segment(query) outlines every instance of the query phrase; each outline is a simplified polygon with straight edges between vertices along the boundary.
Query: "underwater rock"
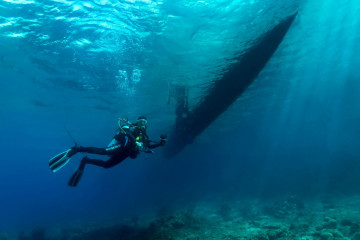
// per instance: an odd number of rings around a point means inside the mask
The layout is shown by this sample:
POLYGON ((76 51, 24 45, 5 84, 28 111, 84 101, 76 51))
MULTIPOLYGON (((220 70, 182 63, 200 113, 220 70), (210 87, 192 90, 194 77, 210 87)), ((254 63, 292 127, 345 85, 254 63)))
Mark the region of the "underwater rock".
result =
POLYGON ((320 233, 320 239, 323 240, 328 240, 333 238, 333 236, 330 232, 324 231, 320 233))
POLYGON ((314 235, 317 236, 322 240, 339 239, 343 240, 344 239, 344 235, 337 229, 332 230, 326 229, 327 230, 323 230, 319 233, 314 235))
POLYGON ((295 217, 301 214, 302 212, 305 208, 304 203, 298 199, 294 196, 286 196, 284 198, 274 202, 274 203, 267 205, 266 204, 263 208, 263 213, 267 215, 280 218, 291 217, 295 217))
POLYGON ((350 234, 353 234, 360 231, 360 225, 358 224, 353 224, 350 228, 350 234))
POLYGON ((275 240, 283 238, 288 236, 289 234, 287 230, 283 228, 279 228, 281 229, 273 230, 268 231, 267 236, 268 236, 268 240, 275 240))
POLYGON ((266 234, 267 233, 262 232, 261 233, 250 239, 259 240, 268 240, 268 238, 266 234))
POLYGON ((337 229, 335 229, 331 231, 332 235, 337 238, 342 238, 345 236, 341 233, 343 232, 341 232, 337 229))
POLYGON ((260 230, 255 236, 250 236, 249 239, 260 240, 270 240, 287 239, 291 239, 290 234, 286 229, 269 230, 263 229, 264 230, 260 230))
POLYGON ((298 239, 300 240, 311 240, 315 239, 311 236, 303 236, 298 239))
POLYGON ((323 222, 322 228, 329 229, 335 229, 337 227, 337 223, 336 220, 329 217, 325 217, 324 221, 326 222, 324 224, 323 222))
POLYGON ((180 236, 184 237, 180 239, 200 239, 195 236, 200 233, 197 233, 202 230, 203 225, 207 222, 205 219, 202 219, 194 214, 193 210, 190 209, 176 212, 167 216, 158 217, 157 219, 151 222, 147 228, 142 231, 136 239, 143 240, 147 239, 148 240, 169 239, 167 240, 176 239, 180 236))
POLYGON ((170 221, 167 222, 167 224, 173 228, 178 229, 186 227, 194 228, 195 227, 200 223, 200 219, 197 218, 192 210, 185 210, 187 211, 182 211, 178 212, 171 216, 170 221))
POLYGON ((340 223, 342 226, 352 226, 354 224, 351 220, 347 219, 343 219, 340 223))
POLYGON ((360 240, 360 233, 355 233, 352 237, 351 239, 354 240, 360 240))

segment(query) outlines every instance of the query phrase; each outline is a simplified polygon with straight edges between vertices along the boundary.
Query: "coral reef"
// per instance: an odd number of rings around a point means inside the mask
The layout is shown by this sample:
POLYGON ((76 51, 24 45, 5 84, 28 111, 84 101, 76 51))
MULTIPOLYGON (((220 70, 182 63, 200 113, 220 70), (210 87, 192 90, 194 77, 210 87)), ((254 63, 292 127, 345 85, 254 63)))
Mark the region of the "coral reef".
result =
MULTIPOLYGON (((318 199, 310 200, 305 200, 295 196, 286 196, 275 199, 246 199, 235 201, 224 200, 215 202, 199 202, 191 208, 184 207, 168 208, 161 208, 152 218, 144 220, 141 215, 130 219, 123 223, 99 224, 68 227, 53 229, 36 228, 27 232, 20 232, 17 237, 18 240, 110 240, 227 240, 338 240, 360 240, 360 219, 357 206, 360 202, 360 197, 336 198, 330 198, 323 201, 318 199)), ((4 234, 0 236, 0 240, 6 240, 13 239, 4 234)))

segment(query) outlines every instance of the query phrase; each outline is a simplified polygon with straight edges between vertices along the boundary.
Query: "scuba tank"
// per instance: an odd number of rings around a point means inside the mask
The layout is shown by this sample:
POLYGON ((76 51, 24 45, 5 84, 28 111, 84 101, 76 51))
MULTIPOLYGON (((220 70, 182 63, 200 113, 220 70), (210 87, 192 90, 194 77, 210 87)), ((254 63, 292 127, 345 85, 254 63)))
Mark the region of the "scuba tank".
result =
POLYGON ((132 125, 130 121, 129 122, 128 118, 124 117, 125 118, 118 118, 118 124, 119 128, 117 129, 117 133, 121 133, 126 134, 128 133, 124 130, 124 127, 130 127, 132 125))

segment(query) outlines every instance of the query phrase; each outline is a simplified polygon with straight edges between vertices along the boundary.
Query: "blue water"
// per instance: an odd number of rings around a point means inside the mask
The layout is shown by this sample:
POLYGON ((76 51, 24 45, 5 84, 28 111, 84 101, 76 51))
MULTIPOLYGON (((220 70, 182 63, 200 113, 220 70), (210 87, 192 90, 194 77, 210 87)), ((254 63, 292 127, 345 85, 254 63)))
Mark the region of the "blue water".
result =
POLYGON ((316 196, 322 194, 359 194, 360 92, 360 16, 360 3, 355 0, 340 1, 330 0, 307 1, 293 0, 276 1, 262 0, 205 1, 137 0, 118 1, 106 0, 82 1, 60 0, 0 0, 0 140, 1 146, 0 173, 0 231, 18 231, 38 226, 59 226, 106 219, 119 219, 145 215, 164 205, 185 204, 206 199, 237 198, 248 196, 266 197, 281 194, 296 194, 302 196, 316 196), (72 137, 83 146, 106 146, 116 131, 118 117, 126 116, 134 120, 140 115, 147 115, 149 122, 148 134, 155 140, 161 133, 170 133, 175 120, 175 103, 167 104, 169 83, 184 84, 190 88, 190 107, 195 106, 206 92, 206 88, 222 74, 233 58, 251 46, 254 40, 281 20, 297 10, 298 15, 280 47, 255 81, 241 97, 199 137, 174 159, 164 159, 159 148, 151 155, 142 155, 134 160, 130 159, 111 169, 88 167, 77 189, 65 185, 82 157, 79 153, 60 172, 52 173, 48 168, 48 159, 73 145, 72 137))

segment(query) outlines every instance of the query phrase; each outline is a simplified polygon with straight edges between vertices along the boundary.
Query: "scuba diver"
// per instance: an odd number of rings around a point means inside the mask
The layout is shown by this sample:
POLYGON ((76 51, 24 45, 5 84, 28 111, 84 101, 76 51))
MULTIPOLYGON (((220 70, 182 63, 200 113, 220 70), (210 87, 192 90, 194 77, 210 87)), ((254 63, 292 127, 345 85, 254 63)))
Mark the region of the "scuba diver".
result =
POLYGON ((126 119, 119 119, 119 128, 116 134, 110 143, 106 148, 88 147, 77 146, 77 144, 73 147, 64 152, 61 153, 50 159, 49 164, 50 169, 55 172, 67 164, 72 156, 79 152, 86 153, 111 156, 107 161, 89 158, 86 156, 82 159, 79 166, 70 179, 68 183, 69 186, 76 187, 83 174, 86 164, 90 164, 106 168, 110 168, 120 163, 128 157, 132 158, 136 158, 140 152, 152 153, 152 149, 166 144, 167 139, 166 135, 160 135, 160 141, 157 142, 150 140, 146 132, 147 117, 140 116, 136 123, 132 124, 126 119))

